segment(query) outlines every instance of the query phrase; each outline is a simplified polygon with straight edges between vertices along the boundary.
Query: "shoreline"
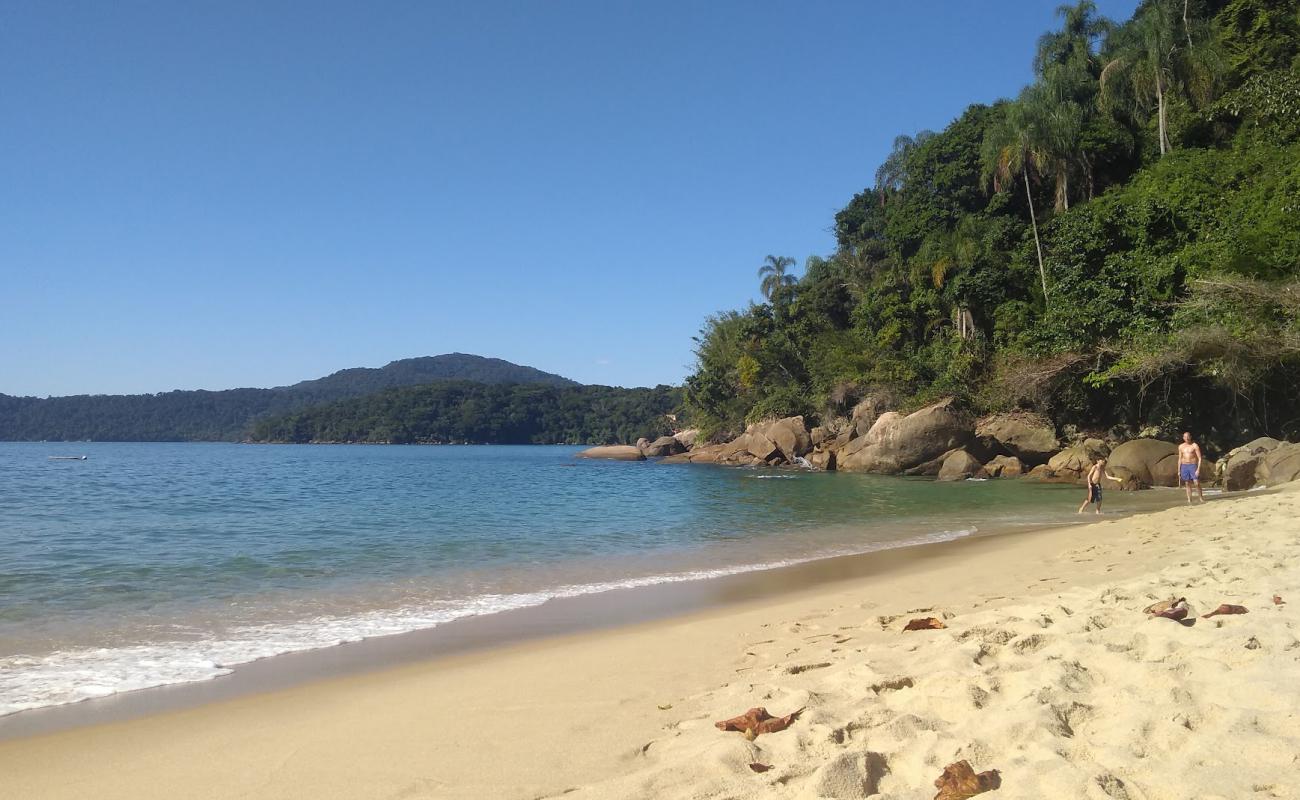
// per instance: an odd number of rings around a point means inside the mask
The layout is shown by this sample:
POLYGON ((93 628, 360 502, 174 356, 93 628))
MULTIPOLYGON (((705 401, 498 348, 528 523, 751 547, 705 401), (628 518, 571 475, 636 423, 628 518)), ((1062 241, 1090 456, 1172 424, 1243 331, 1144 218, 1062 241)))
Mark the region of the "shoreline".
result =
MULTIPOLYGON (((241 792, 274 797, 395 796, 405 787, 413 797, 546 797, 576 788, 575 797, 656 796, 634 786, 582 788, 650 770, 659 796, 680 796, 669 784, 675 772, 705 782, 698 769, 720 769, 709 752, 757 747, 740 737, 716 738, 709 721, 738 714, 751 705, 769 705, 774 713, 788 713, 787 701, 811 704, 807 691, 780 685, 805 683, 776 667, 809 661, 828 664, 807 674, 813 682, 859 666, 839 663, 856 647, 874 660, 911 659, 918 677, 930 662, 913 652, 925 638, 902 639, 880 619, 942 607, 953 631, 906 635, 951 640, 959 651, 967 647, 963 622, 1022 603, 1051 608, 1037 599, 1144 581, 1172 568, 1169 560, 1225 537, 1227 519, 1270 511, 1269 518, 1242 531, 1242 536, 1275 535, 1300 506, 1300 492, 1285 489, 1219 498, 1204 505, 1019 534, 978 537, 874 555, 875 568, 859 574, 841 561, 829 575, 827 562, 817 562, 818 580, 777 596, 748 594, 740 585, 722 591, 728 603, 667 618, 575 633, 556 630, 544 639, 398 664, 380 670, 342 674, 134 718, 0 742, 0 769, 25 797, 70 797, 92 784, 100 797, 227 797, 241 792), (647 756, 651 742, 705 747, 687 762, 647 756), (769 667, 750 662, 775 647, 783 651, 769 667)), ((727 786, 786 787, 816 772, 810 754, 784 753, 785 783, 745 771, 726 775, 727 786)), ((1274 615, 1251 599, 1252 615, 1227 621, 1258 625, 1274 615)), ((824 716, 848 713, 830 704, 810 715, 810 729, 824 716)), ((971 762, 986 758, 1007 775, 1006 757, 987 751, 971 762)), ((1293 577, 1280 574, 1258 593, 1279 589, 1293 577)), ((801 740, 784 734, 771 737, 774 747, 801 740)), ((1139 632, 1175 633, 1169 628, 1137 628, 1139 632)), ((1274 572, 1295 572, 1280 558, 1274 572)), ((1198 636, 1215 628, 1197 624, 1198 636)), ((602 603, 616 619, 615 603, 602 603)))
MULTIPOLYGON (((0 742, 92 725, 129 720, 301 685, 326 679, 377 672, 405 664, 427 662, 464 654, 486 653, 517 644, 660 621, 743 604, 777 600, 835 583, 890 573, 935 556, 945 549, 984 539, 1032 535, 1094 521, 1017 523, 929 533, 901 541, 889 540, 861 552, 796 559, 777 565, 737 565, 734 572, 679 579, 666 578, 652 583, 551 597, 539 603, 458 618, 429 627, 282 653, 228 665, 229 674, 117 692, 105 696, 23 710, 0 716, 0 742)), ((1138 507, 1109 512, 1108 521, 1157 512, 1169 506, 1154 493, 1129 493, 1138 507)), ((1065 495, 1065 489, 1048 490, 1065 495)))

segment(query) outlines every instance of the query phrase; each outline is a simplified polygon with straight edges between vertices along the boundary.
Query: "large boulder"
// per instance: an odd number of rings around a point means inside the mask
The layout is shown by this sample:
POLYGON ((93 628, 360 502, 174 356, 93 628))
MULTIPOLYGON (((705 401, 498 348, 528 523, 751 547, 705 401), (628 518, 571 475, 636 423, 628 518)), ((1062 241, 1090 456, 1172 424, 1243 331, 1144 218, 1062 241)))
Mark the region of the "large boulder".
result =
POLYGON ((629 461, 643 461, 647 457, 634 445, 616 445, 614 446, 599 446, 590 448, 577 453, 576 457, 584 458, 629 461))
POLYGON ((1284 443, 1270 437, 1260 437, 1240 447, 1232 449, 1216 466, 1216 472, 1220 477, 1224 488, 1229 491, 1241 491, 1250 489, 1259 483, 1259 469, 1266 455, 1284 445, 1284 443))
POLYGON ((1048 459, 1047 465, 1055 474, 1070 474, 1076 477, 1083 475, 1098 459, 1106 457, 1109 453, 1109 448, 1103 440, 1093 438, 1089 438, 1080 443, 1065 449, 1048 459))
POLYGON ((1285 443, 1263 455, 1257 473, 1260 484, 1271 486, 1300 479, 1300 444, 1285 443))
POLYGON ((894 412, 882 413, 865 435, 859 438, 866 441, 856 447, 858 440, 851 441, 841 454, 840 468, 860 471, 895 473, 924 463, 952 450, 968 444, 973 436, 973 427, 969 418, 960 411, 953 399, 946 399, 903 417, 894 412))
POLYGON ((938 473, 938 481, 954 481, 963 480, 974 477, 983 478, 987 476, 981 463, 965 449, 957 449, 949 454, 944 460, 938 473))
POLYGON ((746 435, 746 451, 756 459, 766 462, 771 460, 781 452, 775 443, 761 432, 755 431, 746 435))
POLYGON ((796 459, 805 455, 812 449, 811 439, 804 420, 803 416, 795 416, 778 420, 767 425, 763 432, 777 447, 787 462, 793 463, 796 459))
POLYGON ((1059 445, 1053 424, 1044 416, 1027 413, 994 414, 982 419, 976 424, 975 435, 988 450, 1017 457, 1023 463, 1033 465, 1044 463, 1057 451, 1059 445))
POLYGON ((688 429, 675 433, 673 436, 681 445, 683 449, 688 450, 695 446, 699 435, 699 429, 688 429))
POLYGON ((1178 458, 1176 445, 1166 441, 1154 439, 1136 439, 1119 444, 1109 455, 1109 466, 1116 468, 1126 468, 1135 479, 1150 486, 1178 486, 1178 458))
POLYGON ((851 413, 850 422, 853 436, 863 436, 870 430, 877 420, 887 409, 887 401, 883 396, 873 394, 868 396, 855 405, 851 413))
POLYGON ((682 443, 672 436, 663 436, 648 444, 638 447, 645 456, 649 458, 675 455, 686 450, 682 443))
POLYGON ((1243 491, 1253 488, 1257 482, 1257 471, 1263 459, 1261 455, 1243 452, 1229 457, 1224 464, 1222 472, 1223 488, 1228 491, 1243 491))
POLYGON ((816 469, 828 471, 835 471, 837 468, 837 453, 833 450, 819 448, 812 451, 807 457, 808 462, 816 469))
POLYGON ((998 455, 984 465, 985 472, 992 478, 1008 478, 1021 476, 1025 470, 1021 460, 1014 456, 998 455))

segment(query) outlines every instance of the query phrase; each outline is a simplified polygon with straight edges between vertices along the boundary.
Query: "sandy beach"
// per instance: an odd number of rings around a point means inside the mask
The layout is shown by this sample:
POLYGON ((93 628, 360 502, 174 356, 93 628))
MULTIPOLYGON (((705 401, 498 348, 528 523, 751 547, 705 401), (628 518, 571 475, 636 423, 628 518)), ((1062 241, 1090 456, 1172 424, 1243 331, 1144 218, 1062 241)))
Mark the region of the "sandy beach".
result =
POLYGON ((662 621, 571 635, 325 680, 161 714, 0 742, 0 796, 18 798, 931 798, 945 765, 966 759, 976 771, 999 770, 1002 787, 986 796, 1016 798, 1279 798, 1300 796, 1295 764, 1300 750, 1300 643, 1293 610, 1300 601, 1300 487, 1291 487, 1074 527, 978 539, 936 547, 891 571, 662 621), (805 709, 789 729, 751 739, 713 725, 757 705, 778 716, 805 709), (1196 618, 1193 625, 1146 617, 1142 608, 1170 596, 1187 597, 1196 618), (946 628, 904 632, 905 623, 920 616, 941 619, 946 628), (1245 606, 1249 614, 1199 618, 1224 603, 1245 606))

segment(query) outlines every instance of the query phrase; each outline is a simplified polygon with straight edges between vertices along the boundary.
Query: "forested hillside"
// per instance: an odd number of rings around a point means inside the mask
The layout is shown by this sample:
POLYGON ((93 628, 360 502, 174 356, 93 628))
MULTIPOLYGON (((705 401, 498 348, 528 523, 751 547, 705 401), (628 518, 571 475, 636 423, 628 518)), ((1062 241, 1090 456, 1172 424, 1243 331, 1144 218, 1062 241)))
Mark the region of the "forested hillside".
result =
POLYGON ((942 131, 901 136, 870 184, 835 216, 836 251, 807 258, 801 276, 792 275, 793 259, 770 255, 760 271, 765 302, 710 318, 697 339, 697 367, 686 386, 687 409, 708 434, 735 434, 749 421, 772 416, 841 414, 866 394, 886 394, 906 408, 942 395, 955 395, 977 411, 1029 408, 1047 413, 1060 425, 1099 430, 1157 428, 1170 436, 1185 427, 1238 442, 1253 433, 1300 436, 1300 4, 1292 0, 1148 0, 1122 25, 1102 18, 1089 0, 1060 8, 1059 26, 1038 40, 1034 82, 1014 98, 991 106, 973 105, 942 131))
POLYGON ((635 442, 640 436, 652 438, 672 432, 667 415, 681 403, 680 389, 666 387, 627 389, 599 386, 557 386, 541 384, 495 385, 458 381, 389 390, 368 396, 325 405, 256 423, 251 437, 256 441, 287 442, 451 443, 544 444, 606 444, 635 442))
POLYGON ((395 361, 382 368, 359 368, 343 370, 326 377, 274 389, 234 389, 218 391, 182 391, 137 395, 87 395, 47 398, 0 396, 0 440, 17 441, 57 440, 136 441, 206 441, 239 440, 246 437, 254 420, 267 414, 281 414, 298 408, 369 394, 385 388, 425 384, 448 379, 460 379, 495 384, 539 384, 555 386, 577 386, 567 378, 497 359, 457 353, 395 361))

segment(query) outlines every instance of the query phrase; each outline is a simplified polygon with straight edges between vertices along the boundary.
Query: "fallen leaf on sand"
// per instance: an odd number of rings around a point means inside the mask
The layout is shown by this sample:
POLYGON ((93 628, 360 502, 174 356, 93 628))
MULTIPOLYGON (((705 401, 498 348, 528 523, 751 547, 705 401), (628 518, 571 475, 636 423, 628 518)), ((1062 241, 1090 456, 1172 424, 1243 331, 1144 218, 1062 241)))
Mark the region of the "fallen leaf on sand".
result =
POLYGON ((1207 618, 1219 615, 1225 615, 1244 614, 1248 613, 1248 608, 1238 605, 1221 604, 1218 608, 1206 614, 1202 615, 1202 618, 1207 618))
POLYGON ((943 774, 933 783, 939 790, 934 800, 963 800, 985 792, 997 789, 1002 785, 998 770, 991 770, 976 774, 968 762, 964 760, 949 765, 944 769, 943 774))
POLYGON ((790 726, 799 716, 803 712, 802 708, 788 715, 781 717, 772 717, 764 707, 750 708, 745 714, 723 721, 716 722, 714 726, 723 731, 733 731, 746 733, 748 738, 755 737, 760 734, 775 733, 783 730, 790 726))
POLYGON ((1280 605, 1286 602, 1278 595, 1274 595, 1272 599, 1275 605, 1280 605))
POLYGON ((936 618, 932 617, 914 619, 907 623, 903 630, 906 631, 913 631, 931 629, 942 629, 946 627, 943 622, 936 618))
POLYGON ((669 710, 672 708, 672 704, 658 704, 657 706, 658 710, 669 710))
POLYGON ((768 765, 756 762, 748 764, 751 770, 757 773, 763 773, 772 769, 772 765, 768 765))

